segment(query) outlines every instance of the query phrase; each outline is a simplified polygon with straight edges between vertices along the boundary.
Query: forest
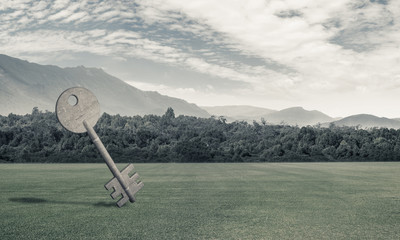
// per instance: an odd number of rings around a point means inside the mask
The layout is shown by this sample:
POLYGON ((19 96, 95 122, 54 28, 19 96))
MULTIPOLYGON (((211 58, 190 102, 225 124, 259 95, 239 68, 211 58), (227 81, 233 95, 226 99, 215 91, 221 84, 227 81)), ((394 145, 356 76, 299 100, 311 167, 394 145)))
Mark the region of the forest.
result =
MULTIPOLYGON (((251 124, 243 121, 239 121, 228 123, 225 118, 221 117, 200 118, 188 116, 175 116, 173 109, 169 108, 164 115, 126 116, 103 114, 94 128, 115 162, 291 162, 332 161, 400 161, 400 130, 382 128, 362 129, 358 127, 338 127, 332 124, 327 128, 316 126, 301 127, 284 125, 272 125, 263 119, 259 122, 255 121, 251 124)), ((67 131, 60 125, 54 112, 43 112, 34 107, 31 114, 0 116, 0 162, 7 163, 36 163, 40 162, 69 163, 86 163, 103 162, 99 153, 86 133, 77 134, 67 131)))

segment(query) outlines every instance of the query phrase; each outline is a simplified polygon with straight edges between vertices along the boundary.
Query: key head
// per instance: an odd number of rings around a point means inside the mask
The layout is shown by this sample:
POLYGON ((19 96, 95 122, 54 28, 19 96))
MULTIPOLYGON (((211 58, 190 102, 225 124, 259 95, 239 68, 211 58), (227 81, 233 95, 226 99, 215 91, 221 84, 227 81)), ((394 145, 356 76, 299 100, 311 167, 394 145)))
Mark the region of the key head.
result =
POLYGON ((97 122, 100 116, 100 107, 97 99, 94 94, 87 89, 82 87, 74 87, 66 90, 60 95, 57 101, 56 106, 56 114, 59 121, 63 127, 72 132, 77 133, 82 133, 87 131, 83 124, 83 121, 86 121, 89 125, 93 127, 97 122))

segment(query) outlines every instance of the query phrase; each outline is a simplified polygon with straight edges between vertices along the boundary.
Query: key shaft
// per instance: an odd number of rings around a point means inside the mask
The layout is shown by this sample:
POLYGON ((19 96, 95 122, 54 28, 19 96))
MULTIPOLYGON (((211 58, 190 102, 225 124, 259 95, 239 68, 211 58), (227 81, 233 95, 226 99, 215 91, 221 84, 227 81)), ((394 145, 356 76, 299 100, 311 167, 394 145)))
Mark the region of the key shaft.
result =
POLYGON ((98 136, 90 124, 88 124, 84 119, 83 124, 87 131, 92 141, 95 145, 96 146, 107 165, 110 170, 122 187, 127 195, 130 201, 130 202, 134 202, 135 198, 129 189, 129 187, 126 182, 125 182, 121 173, 116 166, 114 162, 106 149, 98 136))

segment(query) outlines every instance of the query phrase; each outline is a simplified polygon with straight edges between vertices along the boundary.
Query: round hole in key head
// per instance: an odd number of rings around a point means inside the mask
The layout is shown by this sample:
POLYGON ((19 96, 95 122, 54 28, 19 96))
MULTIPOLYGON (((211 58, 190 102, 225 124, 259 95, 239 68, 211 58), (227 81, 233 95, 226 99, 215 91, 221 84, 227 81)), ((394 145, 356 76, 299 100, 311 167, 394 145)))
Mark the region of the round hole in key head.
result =
POLYGON ((78 99, 76 95, 70 95, 68 98, 68 104, 72 106, 74 106, 78 104, 78 99))

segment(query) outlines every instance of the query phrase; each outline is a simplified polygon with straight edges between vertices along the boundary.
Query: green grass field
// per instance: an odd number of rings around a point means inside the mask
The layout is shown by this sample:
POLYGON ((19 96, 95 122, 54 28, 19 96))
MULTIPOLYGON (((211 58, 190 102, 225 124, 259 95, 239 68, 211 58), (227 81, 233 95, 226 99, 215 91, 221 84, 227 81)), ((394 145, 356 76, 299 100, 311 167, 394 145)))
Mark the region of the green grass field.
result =
MULTIPOLYGON (((0 164, 1 198, 0 239, 400 239, 400 162, 393 163, 271 163, 171 164, 134 164, 145 185, 137 195, 137 203, 127 203, 122 209, 117 207, 103 186, 112 176, 105 164, 0 164)), ((120 164, 120 169, 127 164, 120 164)))

